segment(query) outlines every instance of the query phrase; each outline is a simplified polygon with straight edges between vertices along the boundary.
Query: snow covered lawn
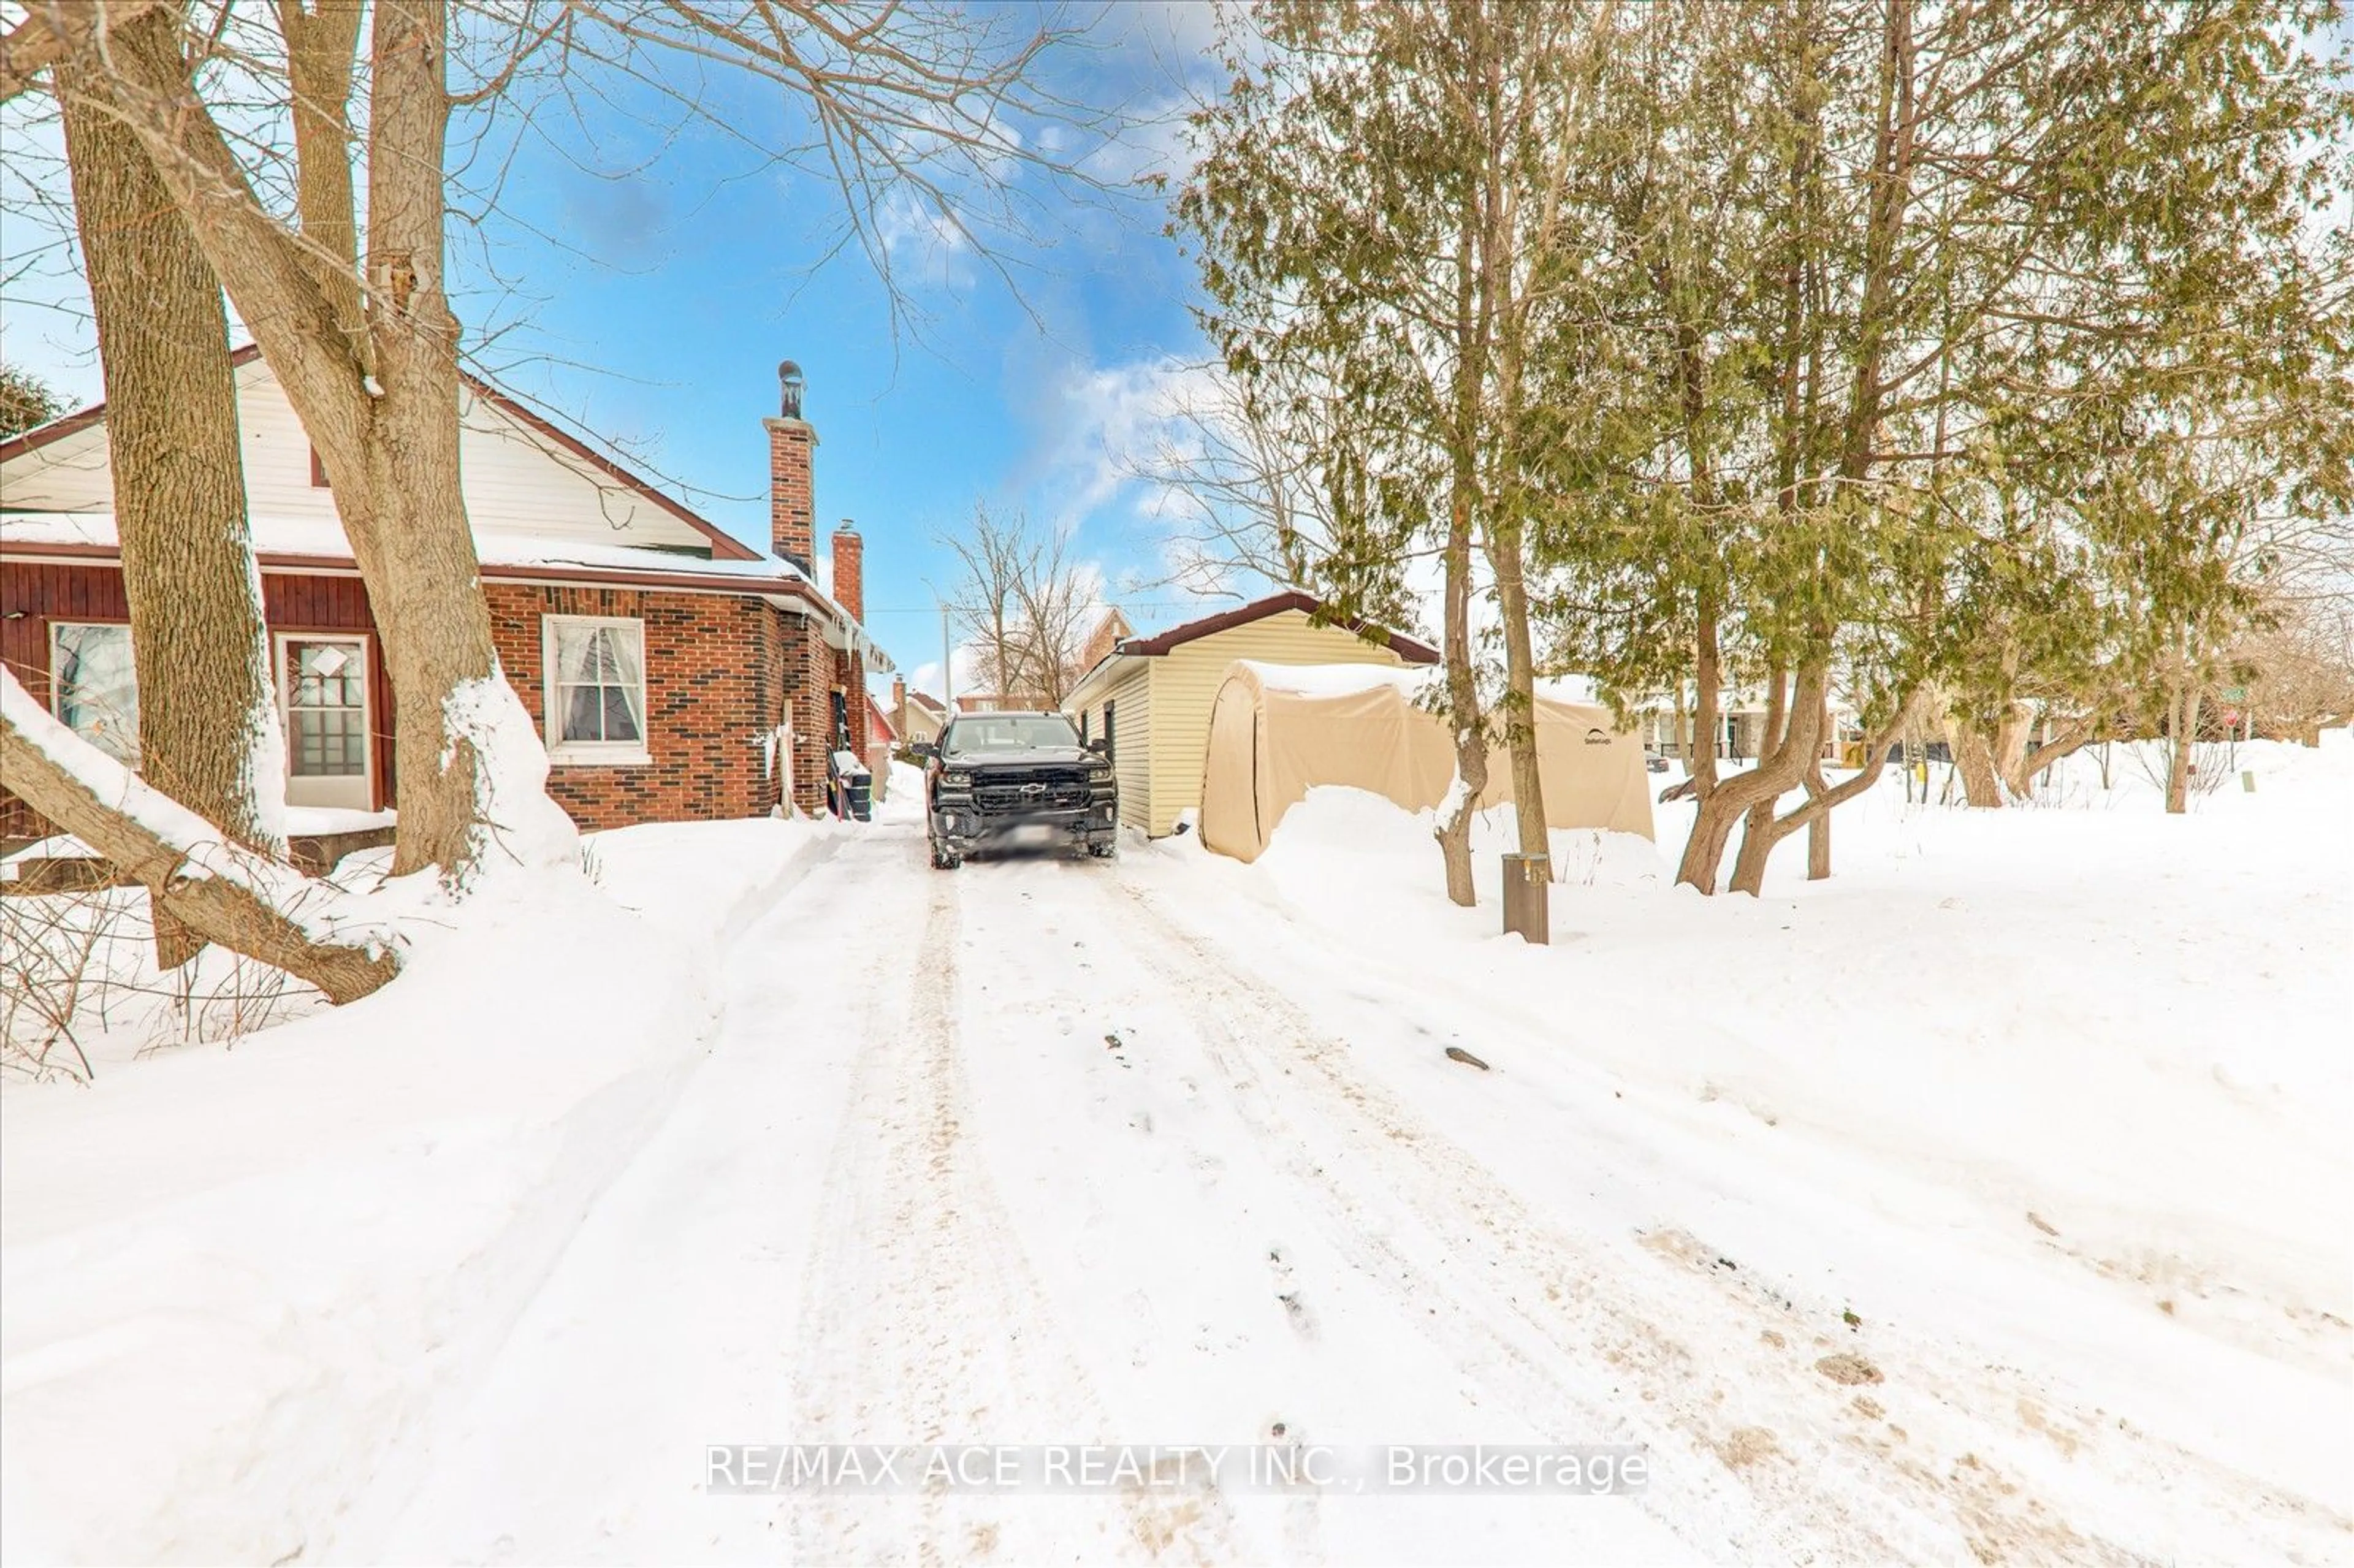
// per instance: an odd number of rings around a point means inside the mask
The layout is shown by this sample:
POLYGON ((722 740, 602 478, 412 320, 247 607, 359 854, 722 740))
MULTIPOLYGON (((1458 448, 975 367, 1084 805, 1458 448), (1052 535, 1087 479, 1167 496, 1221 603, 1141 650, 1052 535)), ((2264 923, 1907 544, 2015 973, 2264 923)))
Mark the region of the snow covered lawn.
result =
MULTIPOLYGON (((2172 820, 2138 779, 2102 790, 2087 758, 2051 807, 1988 813, 1908 804, 1898 779, 1839 817, 1834 879, 1805 884, 1800 841, 1789 842, 1762 900, 1707 899, 1670 884, 1691 808, 1661 808, 1660 851, 1638 840, 1559 832, 1550 949, 1495 937, 1497 853, 1514 845, 1506 812, 1480 824, 1482 907, 1458 912, 1440 895, 1424 823, 1355 791, 1320 791, 1289 816, 1267 856, 1247 869, 1167 841, 1140 876, 1155 905, 1205 944, 1273 971, 1348 1080, 1394 1095, 1412 1115, 1579 1233, 1631 1237, 1751 1304, 1794 1351, 1864 1352, 1889 1379, 1855 1407, 1755 1411, 1786 1461, 1810 1467, 1869 1454, 1940 1468, 1966 1542, 2008 1555, 2080 1555, 2102 1539, 2158 1557, 2237 1559, 2256 1541, 2340 1557, 2354 1549, 2354 1060, 2344 1045, 2354 984, 2354 747, 2338 732, 2325 749, 2243 747, 2258 790, 2220 789, 2172 820), (1336 945, 1357 961, 1330 990, 1309 978, 1336 945), (1489 1063, 1486 1075, 1434 1059, 1451 1044, 1489 1063)), ((1757 1383, 1693 1324, 1686 1332, 1730 1401, 1756 1400, 1757 1383)))
POLYGON ((907 779, 869 829, 757 822, 632 830, 588 841, 593 882, 544 880, 422 949, 380 997, 253 1036, 0 1094, 0 1548, 10 1560, 1175 1562, 2341 1560, 2354 1554, 2354 1163, 2346 1012, 2354 990, 2354 745, 2252 750, 2256 793, 2228 788, 2167 820, 2145 787, 2072 773, 2067 807, 1983 814, 1908 806, 1895 779, 1839 818, 1835 878, 1808 885, 1796 843, 1756 902, 1675 890, 1664 848, 1561 833, 1550 949, 1494 936, 1501 816, 1481 825, 1482 907, 1447 906, 1425 824, 1363 795, 1311 796, 1252 867, 1210 856, 1190 837, 1126 847, 1118 863, 1018 859, 929 873, 907 779), (821 1442, 1223 1445, 1635 1444, 1649 1451, 1649 1489, 1610 1499, 1355 1494, 1171 1481, 1075 1494, 711 1495, 708 1446, 821 1442))
POLYGON ((597 1195, 660 1122, 711 1035, 719 1000, 712 955, 750 901, 776 889, 818 837, 808 824, 759 821, 702 827, 684 852, 673 829, 635 829, 592 839, 603 894, 575 873, 512 882, 439 938, 420 942, 398 983, 374 998, 238 1041, 101 1065, 93 1085, 11 1083, 0 1102, 0 1391, 6 1404, 0 1470, 10 1561, 276 1561, 318 1551, 361 1480, 412 1461, 453 1391, 471 1385, 597 1195))

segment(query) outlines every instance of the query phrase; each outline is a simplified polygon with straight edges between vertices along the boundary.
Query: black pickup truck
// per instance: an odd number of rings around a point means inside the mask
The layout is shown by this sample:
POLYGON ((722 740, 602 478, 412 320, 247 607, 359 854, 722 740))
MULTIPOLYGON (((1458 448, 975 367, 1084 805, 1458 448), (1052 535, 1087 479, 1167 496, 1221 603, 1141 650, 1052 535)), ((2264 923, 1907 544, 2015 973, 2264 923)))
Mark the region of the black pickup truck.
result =
POLYGON ((1115 854, 1118 817, 1117 782, 1112 762, 1098 744, 1085 744, 1068 718, 1053 712, 983 712, 960 715, 951 719, 925 757, 926 794, 932 866, 953 870, 974 850, 1023 842, 1085 848, 1099 859, 1115 854))

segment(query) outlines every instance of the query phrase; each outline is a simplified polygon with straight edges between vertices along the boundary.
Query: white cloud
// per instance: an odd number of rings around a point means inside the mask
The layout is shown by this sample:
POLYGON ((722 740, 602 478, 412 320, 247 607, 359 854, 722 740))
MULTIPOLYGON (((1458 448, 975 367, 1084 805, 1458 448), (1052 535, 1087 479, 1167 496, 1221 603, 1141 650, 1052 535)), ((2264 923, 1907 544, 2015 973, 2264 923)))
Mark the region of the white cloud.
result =
POLYGON ((1039 487, 1055 497, 1057 521, 1071 525, 1111 504, 1124 491, 1134 490, 1133 516, 1147 520, 1162 517, 1166 502, 1159 487, 1140 478, 1153 470, 1165 451, 1190 440, 1188 410, 1201 407, 1215 389, 1213 371, 1163 355, 1139 361, 1076 370, 1056 390, 1057 417, 1053 421, 1047 480, 1039 487))
POLYGON ((1081 164, 1084 174, 1109 186, 1129 186, 1156 175, 1168 181, 1172 190, 1190 177, 1196 157, 1188 139, 1185 117, 1194 101, 1190 95, 1177 94, 1138 106, 1121 127, 1089 153, 1081 164))
POLYGON ((916 192, 904 188, 892 192, 875 210, 872 221, 885 260, 899 283, 958 291, 970 286, 974 280, 971 237, 953 217, 926 203, 916 192))

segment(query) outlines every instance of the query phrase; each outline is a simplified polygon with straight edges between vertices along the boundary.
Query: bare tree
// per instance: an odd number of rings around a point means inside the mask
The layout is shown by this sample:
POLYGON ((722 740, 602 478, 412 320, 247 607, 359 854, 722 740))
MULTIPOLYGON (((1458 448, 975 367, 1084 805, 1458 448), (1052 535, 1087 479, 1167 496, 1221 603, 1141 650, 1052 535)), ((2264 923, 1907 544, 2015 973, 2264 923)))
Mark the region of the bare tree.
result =
POLYGON ((964 534, 942 534, 938 542, 957 555, 964 574, 950 600, 951 611, 980 656, 982 676, 1005 703, 1057 708, 1080 674, 1079 660, 1097 597, 1093 576, 1072 561, 1070 531, 1040 527, 1022 511, 994 514, 985 503, 976 503, 972 523, 964 534))
MULTIPOLYGON (((898 316, 894 247, 910 224, 1012 279, 993 243, 1046 210, 1013 175, 1041 171, 1064 186, 1093 187, 1090 128, 1119 120, 1057 98, 1041 85, 1040 60, 1077 30, 1053 6, 1020 15, 796 0, 663 9, 592 0, 528 0, 470 6, 461 0, 276 0, 266 24, 225 4, 41 0, 0 43, 0 96, 13 96, 46 70, 74 108, 107 116, 135 140, 270 362, 320 456, 368 588, 398 704, 399 868, 434 864, 456 881, 497 842, 555 844, 568 831, 536 786, 536 739, 498 666, 457 480, 456 424, 461 334, 445 284, 451 194, 464 193, 475 221, 500 211, 507 160, 447 172, 452 112, 482 106, 474 122, 529 123, 537 103, 628 113, 620 101, 648 86, 688 118, 743 134, 703 106, 709 76, 725 71, 782 88, 802 130, 755 150, 830 179, 842 195, 843 244, 854 242, 883 277, 898 316), (134 24, 165 16, 181 48, 151 48, 134 24)), ((1026 612, 1043 625, 1064 612, 1044 599, 1026 612)))
POLYGON ((2263 623, 2232 649, 2231 665, 2244 673, 2244 699, 2237 704, 2251 732, 2310 741, 2320 728, 2354 720, 2354 609, 2327 599, 2276 599, 2263 618, 2263 623))
MULTIPOLYGON (((1279 427, 1221 366, 1204 366, 1172 374, 1163 420, 1150 450, 1124 456, 1128 473, 1156 487, 1173 531, 1170 583, 1203 598, 1241 598, 1236 577, 1257 577, 1277 586, 1313 588, 1326 578, 1355 575, 1312 455, 1329 450, 1335 412, 1329 399, 1299 394, 1279 427)), ((1403 604, 1387 604, 1383 620, 1407 621, 1403 604)))
POLYGON ((61 96, 120 116, 142 145, 279 378, 316 450, 368 590, 402 720, 396 742, 399 817, 395 869, 437 867, 460 881, 502 834, 544 842, 567 827, 532 779, 493 758, 522 758, 535 743, 528 716, 500 671, 459 481, 457 333, 444 286, 444 152, 452 101, 446 76, 450 19, 443 0, 383 0, 373 7, 366 163, 367 226, 365 267, 339 249, 360 233, 338 89, 349 90, 357 6, 325 6, 291 38, 296 83, 325 96, 302 105, 297 231, 270 211, 249 167, 201 95, 182 50, 133 30, 102 28, 59 81, 61 96), (366 321, 355 316, 347 278, 366 280, 366 321))

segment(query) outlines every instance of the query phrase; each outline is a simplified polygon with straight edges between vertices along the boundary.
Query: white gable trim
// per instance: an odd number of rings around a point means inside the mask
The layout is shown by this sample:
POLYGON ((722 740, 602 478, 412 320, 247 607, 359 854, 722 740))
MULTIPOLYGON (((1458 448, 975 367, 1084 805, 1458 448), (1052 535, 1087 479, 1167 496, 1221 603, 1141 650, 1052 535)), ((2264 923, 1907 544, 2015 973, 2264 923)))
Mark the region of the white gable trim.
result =
MULTIPOLYGON (((469 382, 461 396, 461 480, 470 519, 478 535, 502 535, 580 545, 629 546, 695 555, 757 556, 652 487, 537 417, 503 393, 469 382)), ((240 439, 249 508, 255 514, 340 525, 330 491, 313 484, 310 442, 269 366, 259 355, 241 354, 237 372, 240 439)), ((24 442, 0 463, 0 509, 69 513, 112 511, 107 430, 101 416, 45 440, 24 442)))

